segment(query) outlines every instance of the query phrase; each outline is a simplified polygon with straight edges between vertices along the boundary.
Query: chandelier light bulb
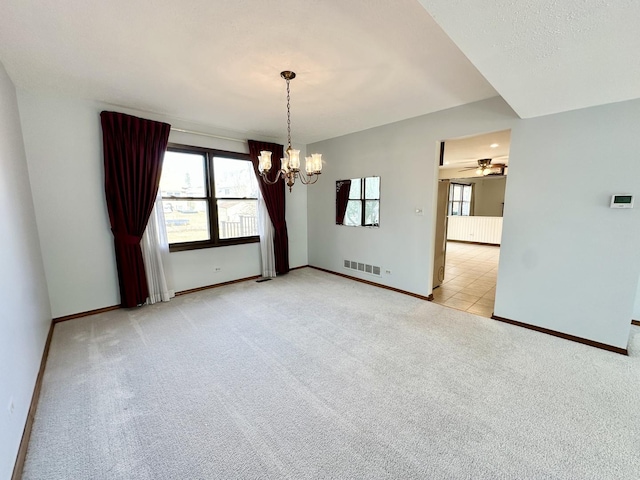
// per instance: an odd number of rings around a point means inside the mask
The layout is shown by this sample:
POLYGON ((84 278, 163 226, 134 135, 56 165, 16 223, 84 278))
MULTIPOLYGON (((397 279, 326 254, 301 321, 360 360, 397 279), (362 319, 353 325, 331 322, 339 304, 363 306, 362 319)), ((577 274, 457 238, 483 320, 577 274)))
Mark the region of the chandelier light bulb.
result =
POLYGON ((289 160, 287 155, 285 155, 285 158, 281 158, 281 170, 287 173, 290 171, 289 164, 289 160))
POLYGON ((288 164, 289 168, 293 171, 295 171, 299 170, 300 164, 300 157, 299 159, 300 150, 294 149, 289 149, 287 150, 288 156, 288 164))
POLYGON ((314 153, 316 154, 312 154, 312 163, 313 173, 319 174, 321 172, 322 168, 322 154, 314 153))
POLYGON ((272 165, 271 158, 272 152, 268 151, 261 151, 260 153, 259 160, 259 164, 258 168, 260 173, 269 171, 272 165))

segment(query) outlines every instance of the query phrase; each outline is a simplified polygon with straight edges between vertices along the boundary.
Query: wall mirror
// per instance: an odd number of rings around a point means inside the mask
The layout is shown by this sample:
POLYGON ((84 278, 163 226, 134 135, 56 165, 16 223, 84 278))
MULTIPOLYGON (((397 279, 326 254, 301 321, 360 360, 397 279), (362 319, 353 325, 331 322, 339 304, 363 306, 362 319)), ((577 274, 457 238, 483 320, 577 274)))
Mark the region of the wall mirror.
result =
POLYGON ((380 197, 380 177, 367 177, 336 181, 336 225, 353 226, 379 227, 380 197))

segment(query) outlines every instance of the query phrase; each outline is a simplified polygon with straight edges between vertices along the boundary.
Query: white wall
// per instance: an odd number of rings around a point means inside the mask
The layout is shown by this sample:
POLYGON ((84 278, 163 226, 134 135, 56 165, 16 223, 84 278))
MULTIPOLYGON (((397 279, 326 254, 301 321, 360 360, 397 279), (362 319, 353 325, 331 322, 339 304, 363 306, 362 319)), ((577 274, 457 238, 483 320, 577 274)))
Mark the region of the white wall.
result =
MULTIPOLYGON (((87 101, 41 95, 19 90, 18 95, 28 164, 53 316, 57 317, 120 304, 113 243, 105 202, 101 128, 99 114, 103 110, 114 110, 169 123, 174 127, 231 137, 238 135, 144 112, 87 101)), ((260 274, 259 244, 251 244, 171 253, 171 266, 174 276, 174 286, 177 291, 199 287, 260 274), (220 272, 213 271, 216 266, 223 268, 220 272)), ((290 266, 307 265, 306 218, 306 188, 296 186, 288 198, 287 218, 290 243, 290 266)), ((176 132, 171 132, 170 142, 209 147, 247 153, 246 143, 176 132)))
POLYGON ((431 281, 436 191, 438 172, 437 157, 441 140, 507 129, 517 117, 500 98, 490 100, 411 119, 309 145, 308 150, 321 152, 326 162, 320 182, 308 189, 309 261, 311 265, 377 282, 421 295, 430 295, 431 281), (356 228, 335 225, 335 180, 362 177, 381 176, 380 228, 356 228), (380 278, 342 268, 343 258, 380 266, 392 272, 380 278), (415 209, 421 209, 425 215, 415 215, 415 209))
POLYGON ((440 140, 512 128, 509 176, 506 192, 503 239, 495 309, 497 315, 626 349, 640 266, 640 209, 615 211, 607 208, 610 193, 630 192, 640 196, 640 163, 636 158, 640 148, 637 126, 640 122, 640 100, 528 120, 520 120, 500 97, 317 143, 307 148, 321 152, 326 159, 325 182, 309 191, 309 264, 331 270, 354 275, 422 295, 431 294, 431 282, 438 148, 440 140), (381 175, 381 218, 380 229, 348 228, 334 225, 335 180, 370 175, 381 175), (378 279, 342 269, 342 258, 376 264, 393 272, 378 279), (415 208, 424 209, 425 216, 415 215, 415 208), (576 170, 583 173, 576 180, 576 170))
POLYGON ((2 64, 0 63, 0 264, 3 270, 0 279, 0 303, 2 310, 0 317, 0 478, 10 478, 14 465, 25 423, 51 320, 51 315, 27 168, 15 89, 2 64), (13 413, 8 412, 11 401, 14 405, 13 413))
POLYGON ((640 265, 640 209, 618 210, 609 208, 611 194, 624 192, 640 195, 640 137, 636 129, 640 121, 640 101, 631 101, 521 121, 513 127, 503 235, 495 309, 495 314, 626 349, 640 265))
POLYGON ((19 90, 18 97, 33 196, 53 316, 57 317, 119 304, 118 284, 112 238, 107 214, 104 191, 104 178, 101 151, 101 133, 97 106, 89 103, 67 101, 31 95, 19 90))
POLYGON ((640 321, 640 281, 638 281, 638 283, 635 301, 633 311, 633 319, 639 321, 640 321))

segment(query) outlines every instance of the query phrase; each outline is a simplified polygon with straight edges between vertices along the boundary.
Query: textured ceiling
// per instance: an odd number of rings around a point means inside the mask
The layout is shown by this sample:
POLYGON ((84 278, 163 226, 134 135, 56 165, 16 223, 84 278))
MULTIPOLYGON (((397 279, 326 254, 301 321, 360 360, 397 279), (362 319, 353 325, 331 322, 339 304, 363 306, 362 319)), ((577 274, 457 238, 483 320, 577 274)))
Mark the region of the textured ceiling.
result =
POLYGON ((640 0, 419 0, 436 21, 521 118, 527 118, 631 99, 640 98, 640 0))
POLYGON ((636 0, 389 0, 280 0, 274 3, 257 0, 55 0, 1 0, 0 5, 0 59, 18 87, 29 90, 91 99, 231 131, 241 136, 260 136, 282 139, 285 128, 285 85, 278 72, 289 68, 299 75, 291 84, 293 141, 308 143, 488 98, 500 94, 520 117, 527 118, 640 97, 640 27, 640 1, 636 0))
POLYGON ((26 90, 88 98, 250 135, 282 138, 286 125, 285 83, 278 74, 285 69, 293 70, 299 75, 291 84, 293 141, 308 143, 495 96, 497 94, 416 0, 281 0, 273 3, 259 0, 61 0, 1 0, 0 5, 0 59, 16 85, 26 90))

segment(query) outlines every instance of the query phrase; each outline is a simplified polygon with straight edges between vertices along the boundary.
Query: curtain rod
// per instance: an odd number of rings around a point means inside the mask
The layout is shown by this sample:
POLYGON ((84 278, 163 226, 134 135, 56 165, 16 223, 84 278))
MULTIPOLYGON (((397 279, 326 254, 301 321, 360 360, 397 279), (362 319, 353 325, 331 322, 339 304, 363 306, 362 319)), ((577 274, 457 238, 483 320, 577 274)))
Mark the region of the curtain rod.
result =
POLYGON ((209 137, 219 139, 238 142, 246 144, 247 140, 211 134, 178 128, 171 127, 171 130, 177 132, 197 135, 209 137))

